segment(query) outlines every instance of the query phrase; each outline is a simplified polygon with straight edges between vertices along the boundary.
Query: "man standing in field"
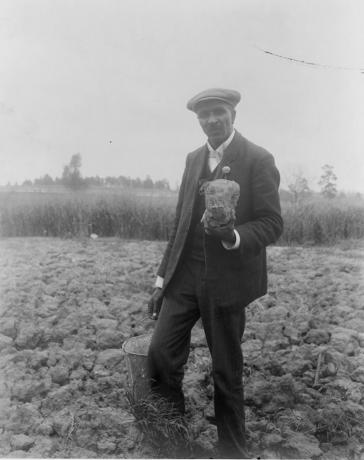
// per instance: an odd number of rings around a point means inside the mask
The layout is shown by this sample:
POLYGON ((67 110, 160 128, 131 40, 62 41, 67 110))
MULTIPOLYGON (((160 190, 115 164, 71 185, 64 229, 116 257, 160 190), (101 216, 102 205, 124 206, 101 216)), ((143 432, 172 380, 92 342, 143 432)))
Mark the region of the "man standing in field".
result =
POLYGON ((250 142, 234 129, 235 109, 241 98, 237 91, 215 88, 200 92, 188 102, 187 108, 196 113, 202 129, 207 137, 207 144, 188 154, 179 194, 174 226, 159 269, 156 285, 148 307, 151 317, 158 319, 148 354, 148 361, 152 390, 159 395, 171 401, 180 412, 184 413, 185 407, 182 389, 183 367, 188 359, 192 326, 201 318, 212 360, 215 414, 219 441, 219 456, 231 458, 246 458, 244 427, 244 405, 242 380, 243 364, 241 342, 245 324, 245 307, 255 299, 265 294, 267 289, 266 246, 276 241, 282 232, 282 223, 278 190, 280 177, 272 155, 262 148, 250 142), (223 177, 223 167, 229 179, 238 183, 240 187, 240 197, 237 203, 235 225, 207 228, 201 220, 205 210, 205 200, 200 191, 202 183, 223 177))

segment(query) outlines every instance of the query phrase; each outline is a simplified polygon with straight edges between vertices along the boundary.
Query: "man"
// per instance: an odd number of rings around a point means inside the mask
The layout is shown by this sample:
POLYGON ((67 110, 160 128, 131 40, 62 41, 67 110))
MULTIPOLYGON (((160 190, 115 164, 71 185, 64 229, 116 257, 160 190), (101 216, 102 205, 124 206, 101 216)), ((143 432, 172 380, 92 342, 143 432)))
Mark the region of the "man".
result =
POLYGON ((267 289, 266 246, 276 241, 282 232, 282 223, 278 191, 280 177, 271 154, 246 139, 234 129, 235 108, 241 98, 237 91, 215 88, 200 92, 188 102, 187 108, 197 114, 198 121, 207 137, 207 144, 188 154, 179 194, 174 226, 159 269, 156 286, 149 304, 149 312, 157 321, 148 356, 148 364, 153 391, 169 400, 183 413, 185 409, 182 390, 183 366, 187 363, 192 326, 201 318, 212 360, 212 371, 214 382, 214 403, 219 442, 219 456, 231 458, 245 458, 244 409, 242 377, 243 363, 241 341, 245 325, 245 307, 255 299, 265 294, 267 289), (240 185, 240 196, 236 209, 235 229, 230 226, 205 229, 201 221, 205 208, 204 195, 199 191, 204 182, 223 177, 223 166, 229 166, 228 179, 235 181, 240 185))

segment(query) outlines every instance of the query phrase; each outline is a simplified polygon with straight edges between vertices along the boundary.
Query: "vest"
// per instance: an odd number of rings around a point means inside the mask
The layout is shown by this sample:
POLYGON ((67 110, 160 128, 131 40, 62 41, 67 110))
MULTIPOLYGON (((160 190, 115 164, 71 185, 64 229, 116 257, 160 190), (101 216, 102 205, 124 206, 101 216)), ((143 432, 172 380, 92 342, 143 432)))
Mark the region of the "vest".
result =
MULTIPOLYGON (((198 191, 198 194, 195 199, 191 223, 189 230, 183 257, 191 259, 196 261, 205 263, 205 258, 203 245, 204 237, 204 227, 201 221, 205 208, 205 199, 204 194, 198 191)), ((217 174, 217 166, 211 173, 208 164, 208 156, 207 154, 199 181, 199 191, 205 181, 210 181, 216 178, 217 174)))

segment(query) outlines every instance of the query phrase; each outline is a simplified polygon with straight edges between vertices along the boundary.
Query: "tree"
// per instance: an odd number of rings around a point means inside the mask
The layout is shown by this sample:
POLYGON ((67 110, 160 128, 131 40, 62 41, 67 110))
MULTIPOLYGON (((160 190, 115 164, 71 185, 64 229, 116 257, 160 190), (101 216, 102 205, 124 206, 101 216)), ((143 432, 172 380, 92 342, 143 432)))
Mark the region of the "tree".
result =
POLYGON ((337 186, 336 188, 337 177, 333 171, 333 166, 326 164, 322 167, 323 172, 318 183, 321 188, 321 193, 324 197, 329 198, 334 198, 337 194, 337 186))
POLYGON ((114 186, 118 185, 118 179, 116 177, 112 176, 108 176, 106 177, 105 178, 105 184, 107 185, 114 186))
POLYGON ((96 176, 86 177, 83 179, 85 184, 85 186, 103 186, 105 182, 105 180, 99 176, 97 174, 96 176))
POLYGON ((64 166, 62 177, 62 183, 67 187, 74 189, 78 189, 82 188, 85 184, 81 176, 80 168, 81 168, 82 161, 80 153, 72 155, 69 165, 64 166))
POLYGON ((149 175, 147 175, 143 182, 143 187, 147 189, 153 189, 154 184, 153 181, 149 175))
POLYGON ((52 178, 49 174, 45 174, 45 175, 41 177, 34 180, 34 185, 41 186, 47 186, 55 184, 52 178))
POLYGON ((166 179, 161 179, 163 180, 158 180, 154 183, 154 187, 157 189, 162 190, 170 190, 170 186, 168 180, 166 179))
POLYGON ((310 188, 309 188, 307 179, 303 176, 301 172, 299 172, 293 177, 293 181, 288 185, 288 188, 292 195, 295 203, 299 201, 309 194, 310 192, 310 188))
POLYGON ((142 180, 138 177, 134 179, 131 179, 131 187, 140 188, 142 188, 142 180))

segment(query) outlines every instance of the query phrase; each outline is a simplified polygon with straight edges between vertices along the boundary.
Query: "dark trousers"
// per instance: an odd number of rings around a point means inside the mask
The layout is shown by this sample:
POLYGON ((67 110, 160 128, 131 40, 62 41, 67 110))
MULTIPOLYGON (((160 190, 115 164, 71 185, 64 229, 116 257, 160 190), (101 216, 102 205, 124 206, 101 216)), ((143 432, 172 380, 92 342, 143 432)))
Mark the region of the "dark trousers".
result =
POLYGON ((245 324, 245 309, 238 305, 220 307, 209 294, 208 285, 204 279, 205 267, 203 263, 187 259, 180 267, 166 293, 150 346, 148 357, 148 365, 153 391, 171 401, 183 413, 185 409, 184 398, 182 390, 183 368, 187 361, 190 347, 191 330, 197 320, 201 317, 212 360, 212 370, 214 382, 214 401, 220 451, 222 455, 232 458, 244 458, 244 405, 242 380, 243 362, 241 342, 245 324))

